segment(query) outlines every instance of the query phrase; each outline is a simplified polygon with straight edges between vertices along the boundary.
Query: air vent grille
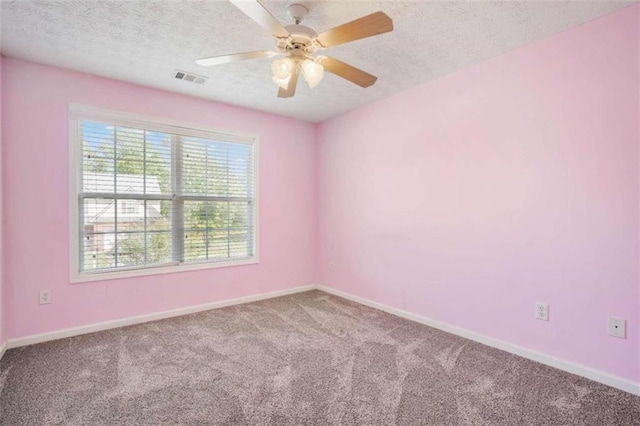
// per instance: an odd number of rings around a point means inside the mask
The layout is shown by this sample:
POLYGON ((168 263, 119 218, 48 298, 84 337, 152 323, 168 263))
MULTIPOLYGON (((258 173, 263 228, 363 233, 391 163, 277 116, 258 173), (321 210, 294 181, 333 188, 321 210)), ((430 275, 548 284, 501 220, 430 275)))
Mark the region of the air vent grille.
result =
POLYGON ((207 77, 179 70, 174 70, 174 77, 177 79, 202 85, 206 84, 207 77))

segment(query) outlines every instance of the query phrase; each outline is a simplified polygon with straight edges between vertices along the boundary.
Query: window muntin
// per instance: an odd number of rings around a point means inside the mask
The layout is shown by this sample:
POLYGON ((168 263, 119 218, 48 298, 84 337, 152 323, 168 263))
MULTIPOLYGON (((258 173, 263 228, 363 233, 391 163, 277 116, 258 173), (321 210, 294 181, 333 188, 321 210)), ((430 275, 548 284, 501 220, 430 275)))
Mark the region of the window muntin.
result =
POLYGON ((77 123, 80 145, 78 205, 78 272, 84 275, 158 266, 172 266, 201 263, 226 264, 255 259, 255 177, 254 144, 252 140, 238 142, 212 133, 209 137, 193 136, 187 131, 176 132, 158 131, 143 125, 122 125, 113 120, 79 119, 77 123))

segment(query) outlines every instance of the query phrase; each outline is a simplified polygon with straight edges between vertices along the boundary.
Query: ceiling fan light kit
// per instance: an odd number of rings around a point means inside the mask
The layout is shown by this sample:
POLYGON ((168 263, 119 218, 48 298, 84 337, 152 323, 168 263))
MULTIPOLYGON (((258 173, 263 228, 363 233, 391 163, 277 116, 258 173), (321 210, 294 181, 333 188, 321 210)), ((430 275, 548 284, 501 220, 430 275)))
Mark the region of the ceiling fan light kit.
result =
POLYGON ((316 52, 337 45, 393 31, 393 21, 381 11, 363 17, 318 34, 311 28, 300 24, 309 12, 305 5, 293 4, 288 7, 287 14, 295 23, 283 27, 258 0, 228 0, 258 24, 271 32, 276 42, 276 51, 257 51, 199 59, 195 62, 201 66, 210 66, 250 59, 269 58, 280 55, 286 56, 272 62, 273 81, 279 86, 278 97, 285 98, 294 96, 299 74, 302 73, 304 79, 311 89, 317 86, 322 79, 325 70, 364 88, 373 85, 378 78, 359 69, 331 57, 315 56, 316 52))
POLYGON ((314 88, 322 80, 324 72, 324 68, 314 60, 310 59, 305 59, 301 61, 299 59, 286 57, 287 58, 277 59, 272 62, 272 70, 274 74, 272 80, 279 86, 286 90, 292 74, 295 68, 298 68, 302 70, 303 76, 310 88, 314 88))

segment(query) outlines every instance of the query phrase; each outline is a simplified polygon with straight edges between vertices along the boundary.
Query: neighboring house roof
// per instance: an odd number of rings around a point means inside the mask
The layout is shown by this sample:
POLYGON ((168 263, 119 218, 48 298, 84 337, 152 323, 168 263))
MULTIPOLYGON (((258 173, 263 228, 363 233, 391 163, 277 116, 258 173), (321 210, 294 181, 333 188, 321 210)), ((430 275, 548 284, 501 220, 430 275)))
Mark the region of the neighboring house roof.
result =
MULTIPOLYGON (((85 172, 83 175, 83 190, 87 192, 110 193, 114 193, 114 174, 102 173, 85 172)), ((145 180, 143 175, 116 174, 115 179, 117 193, 144 193, 145 180)), ((146 194, 162 194, 160 186, 156 176, 146 176, 146 194)))
MULTIPOLYGON (((114 185, 117 193, 130 193, 139 194, 144 193, 145 179, 143 175, 116 174, 114 183, 114 174, 86 172, 83 175, 83 192, 114 193, 114 185)), ((104 223, 114 223, 116 200, 100 199, 96 202, 88 203, 85 208, 85 224, 104 223)), ((144 200, 128 200, 125 202, 137 203, 140 207, 131 211, 118 209, 118 222, 141 222, 144 218, 144 200)), ((146 194, 161 194, 160 185, 156 176, 146 176, 146 194)), ((147 201, 147 218, 162 218, 160 201, 147 201)))

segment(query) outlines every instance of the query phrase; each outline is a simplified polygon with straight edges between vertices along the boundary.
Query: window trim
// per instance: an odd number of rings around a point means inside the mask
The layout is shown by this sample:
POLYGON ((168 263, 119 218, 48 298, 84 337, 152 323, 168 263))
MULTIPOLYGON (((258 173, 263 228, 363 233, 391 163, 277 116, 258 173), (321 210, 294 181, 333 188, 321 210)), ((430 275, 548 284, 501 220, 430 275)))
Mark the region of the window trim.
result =
POLYGON ((69 208, 69 276, 70 284, 144 276, 256 264, 259 262, 259 135, 217 128, 213 128, 197 124, 165 119, 159 117, 140 115, 78 104, 70 103, 68 110, 69 128, 68 140, 69 156, 69 192, 68 196, 69 208), (253 228, 253 243, 254 251, 253 258, 218 262, 181 263, 176 262, 160 265, 138 266, 105 272, 80 272, 79 267, 79 218, 80 212, 78 198, 81 191, 80 184, 81 167, 79 163, 82 143, 79 139, 79 124, 80 120, 95 120, 117 125, 142 128, 154 131, 172 133, 208 139, 218 137, 226 141, 253 145, 254 153, 254 191, 253 220, 251 224, 253 228))

